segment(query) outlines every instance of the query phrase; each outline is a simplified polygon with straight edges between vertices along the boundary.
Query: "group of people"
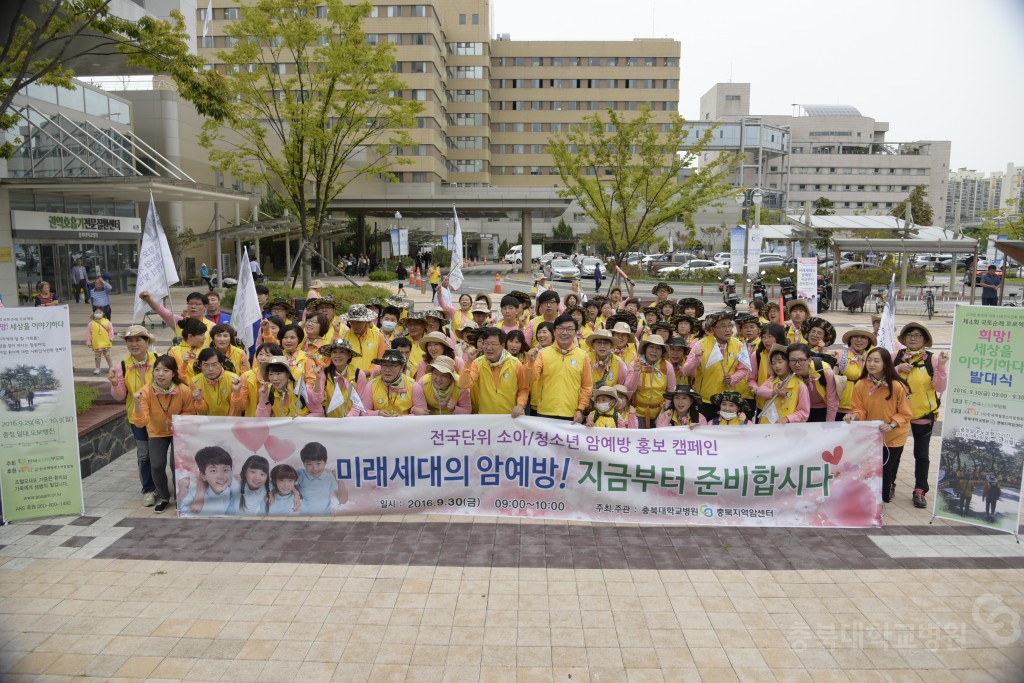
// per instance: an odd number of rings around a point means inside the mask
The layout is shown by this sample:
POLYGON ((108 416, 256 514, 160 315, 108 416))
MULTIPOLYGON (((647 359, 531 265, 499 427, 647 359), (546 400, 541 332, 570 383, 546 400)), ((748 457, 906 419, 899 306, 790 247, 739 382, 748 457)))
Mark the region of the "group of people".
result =
POLYGON ((673 287, 661 282, 652 291, 655 300, 642 304, 631 288, 626 297, 619 287, 583 302, 576 292, 564 297, 542 285, 536 297, 516 290, 502 297, 495 308, 488 294, 452 296, 444 278, 432 309, 416 310, 401 296, 370 300, 339 313, 331 296, 310 299, 300 316, 287 299, 270 299, 265 286, 257 289, 266 315, 255 330, 257 342, 252 349, 241 348, 230 322, 208 316, 208 294, 190 293, 184 316, 174 316, 145 293, 141 297, 181 333, 182 341, 161 356, 153 351, 153 337, 141 326, 132 326, 123 335, 129 354, 109 372, 113 396, 127 400, 128 416, 140 446, 140 474, 147 503, 162 511, 170 499, 166 471, 172 416, 183 414, 277 417, 314 416, 331 418, 477 414, 533 415, 606 428, 644 429, 835 421, 879 420, 885 444, 883 500, 891 501, 903 447, 914 436, 915 476, 914 505, 926 506, 929 439, 946 382, 948 354, 930 352, 931 333, 922 323, 908 322, 899 333, 900 348, 894 355, 877 346, 876 329, 847 330, 838 347, 835 328, 800 299, 787 302, 784 315, 777 304, 752 303, 749 313, 715 312, 705 315, 703 302, 693 297, 672 301, 673 287))

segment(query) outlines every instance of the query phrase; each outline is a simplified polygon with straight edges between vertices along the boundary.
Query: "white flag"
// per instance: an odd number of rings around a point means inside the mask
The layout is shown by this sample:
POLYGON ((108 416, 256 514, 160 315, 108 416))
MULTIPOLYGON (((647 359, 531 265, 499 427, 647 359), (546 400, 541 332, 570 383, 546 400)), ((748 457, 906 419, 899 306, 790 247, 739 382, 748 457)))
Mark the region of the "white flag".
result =
POLYGON ((340 386, 340 383, 336 377, 335 382, 335 387, 328 405, 324 413, 327 414, 343 406, 345 399, 345 395, 340 386))
POLYGON ((463 244, 461 227, 455 207, 453 207, 455 231, 453 243, 451 247, 451 265, 448 276, 450 285, 452 290, 459 290, 464 282, 464 277, 462 271, 462 267, 463 263, 462 258, 463 244))
POLYGON ((896 313, 895 278, 894 273, 891 280, 885 305, 881 318, 880 324, 877 337, 878 346, 887 349, 891 355, 895 355, 896 343, 895 318, 896 313))
POLYGON ((213 10, 212 0, 209 0, 208 5, 204 19, 202 36, 204 39, 207 37, 210 24, 212 18, 213 10))
POLYGON ((236 298, 232 309, 231 318, 232 324, 236 329, 238 338, 242 340, 247 349, 255 345, 254 326, 260 322, 262 315, 247 252, 247 248, 243 248, 242 258, 240 264, 236 294, 236 298))
POLYGON ((170 286, 179 282, 170 250, 156 211, 153 197, 151 193, 138 261, 136 292, 133 314, 133 322, 140 320, 151 308, 137 296, 144 291, 148 291, 155 301, 161 301, 168 296, 170 286))

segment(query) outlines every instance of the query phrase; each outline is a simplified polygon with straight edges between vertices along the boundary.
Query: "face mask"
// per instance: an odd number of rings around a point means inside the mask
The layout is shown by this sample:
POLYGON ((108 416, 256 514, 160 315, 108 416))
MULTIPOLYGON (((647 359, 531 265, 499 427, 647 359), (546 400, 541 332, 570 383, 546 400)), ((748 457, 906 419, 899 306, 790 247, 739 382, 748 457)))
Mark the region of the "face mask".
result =
POLYGON ((737 412, 727 412, 723 411, 719 413, 721 418, 727 420, 732 420, 737 416, 737 412))
POLYGON ((382 321, 382 330, 386 332, 392 332, 396 329, 397 323, 392 321, 382 321))
POLYGON ((601 402, 595 404, 596 409, 600 412, 605 413, 610 412, 611 408, 611 403, 605 402, 601 402))
POLYGON ((103 313, 101 312, 96 312, 93 314, 93 318, 98 320, 103 318, 103 313))

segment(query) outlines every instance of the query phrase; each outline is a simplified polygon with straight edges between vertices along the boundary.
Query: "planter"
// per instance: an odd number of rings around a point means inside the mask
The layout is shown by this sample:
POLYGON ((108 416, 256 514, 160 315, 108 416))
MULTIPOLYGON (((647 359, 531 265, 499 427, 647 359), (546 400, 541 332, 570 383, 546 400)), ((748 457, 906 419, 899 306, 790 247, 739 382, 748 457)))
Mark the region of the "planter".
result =
POLYGON ((135 448, 135 442, 126 418, 125 408, 123 404, 107 404, 97 403, 89 410, 78 416, 78 429, 80 464, 83 478, 99 470, 125 453, 135 448))

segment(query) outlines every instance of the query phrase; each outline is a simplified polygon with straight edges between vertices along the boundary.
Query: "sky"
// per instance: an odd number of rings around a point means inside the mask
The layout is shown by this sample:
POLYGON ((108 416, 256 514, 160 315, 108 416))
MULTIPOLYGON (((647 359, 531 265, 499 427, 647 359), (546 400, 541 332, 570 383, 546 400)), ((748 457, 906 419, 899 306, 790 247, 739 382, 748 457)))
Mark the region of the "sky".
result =
POLYGON ((750 82, 752 114, 791 115, 794 104, 851 104, 864 115, 890 124, 887 140, 897 142, 932 139, 952 141, 950 169, 967 168, 984 172, 1005 171, 1007 163, 1024 164, 1024 0, 862 0, 855 2, 816 0, 701 2, 685 0, 493 0, 492 34, 509 33, 512 40, 630 40, 634 38, 667 37, 681 41, 680 113, 689 120, 699 117, 699 98, 717 82, 750 82))

